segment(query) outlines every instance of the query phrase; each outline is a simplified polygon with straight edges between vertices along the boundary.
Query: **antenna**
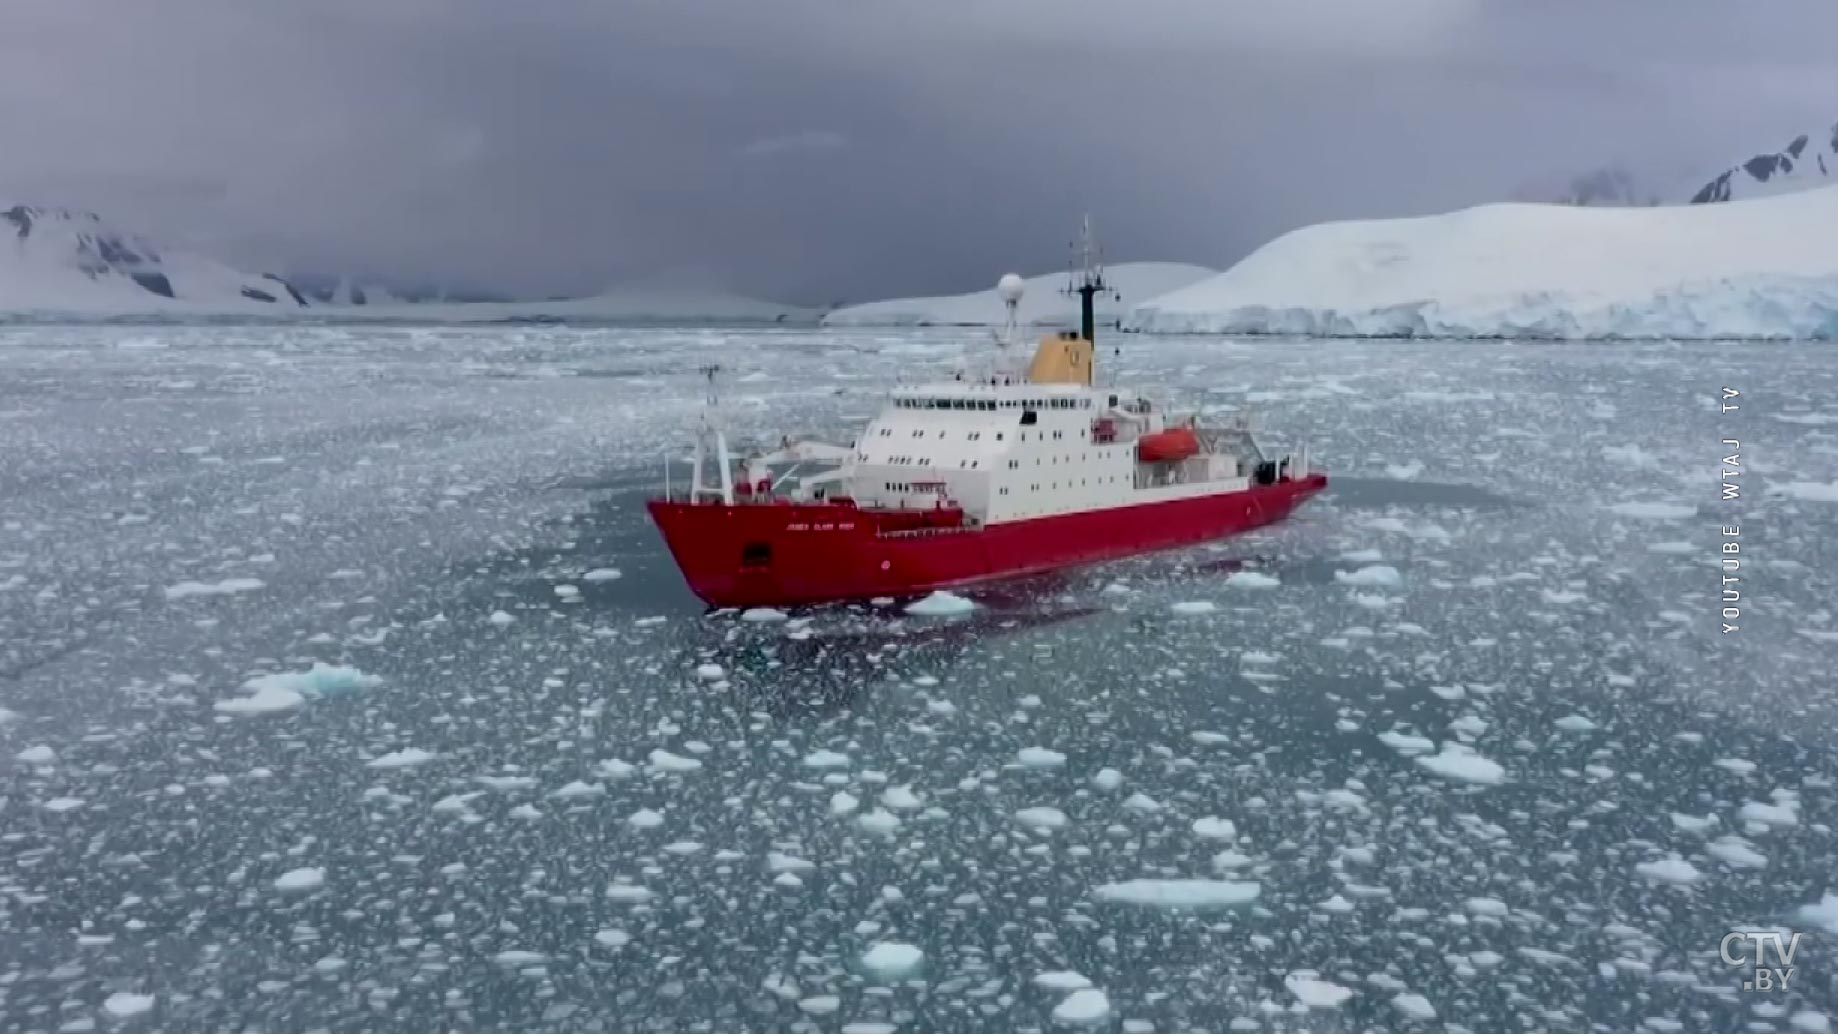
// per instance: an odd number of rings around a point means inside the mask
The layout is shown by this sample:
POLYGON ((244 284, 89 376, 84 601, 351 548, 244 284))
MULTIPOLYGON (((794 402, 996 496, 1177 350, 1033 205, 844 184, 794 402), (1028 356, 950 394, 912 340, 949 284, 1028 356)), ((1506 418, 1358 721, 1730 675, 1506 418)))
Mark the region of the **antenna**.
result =
POLYGON ((1101 249, 1097 244, 1092 230, 1090 216, 1086 215, 1083 220, 1080 240, 1072 244, 1073 258, 1069 272, 1071 281, 1063 293, 1070 295, 1077 294, 1081 300, 1081 337, 1095 344, 1094 296, 1101 293, 1121 301, 1121 295, 1104 280, 1101 258, 1101 249))

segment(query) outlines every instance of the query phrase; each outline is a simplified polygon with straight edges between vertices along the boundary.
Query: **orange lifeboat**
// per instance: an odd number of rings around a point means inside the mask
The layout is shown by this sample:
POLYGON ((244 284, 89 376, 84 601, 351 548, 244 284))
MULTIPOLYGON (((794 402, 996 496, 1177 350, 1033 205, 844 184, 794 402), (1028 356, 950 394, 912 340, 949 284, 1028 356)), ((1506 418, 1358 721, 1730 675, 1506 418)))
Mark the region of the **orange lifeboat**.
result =
POLYGON ((1146 463, 1170 462, 1182 460, 1197 454, 1200 448, 1197 435, 1191 427, 1178 427, 1142 436, 1137 443, 1138 461, 1146 463))

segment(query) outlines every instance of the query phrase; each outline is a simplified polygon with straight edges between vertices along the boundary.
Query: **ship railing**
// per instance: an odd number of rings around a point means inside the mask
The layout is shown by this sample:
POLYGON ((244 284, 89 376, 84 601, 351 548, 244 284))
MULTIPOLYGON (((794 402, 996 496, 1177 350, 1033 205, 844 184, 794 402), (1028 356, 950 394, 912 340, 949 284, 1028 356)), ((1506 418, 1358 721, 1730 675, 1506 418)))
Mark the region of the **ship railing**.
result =
POLYGON ((876 537, 886 539, 912 539, 971 533, 979 529, 976 525, 966 524, 952 527, 931 527, 877 531, 876 537))

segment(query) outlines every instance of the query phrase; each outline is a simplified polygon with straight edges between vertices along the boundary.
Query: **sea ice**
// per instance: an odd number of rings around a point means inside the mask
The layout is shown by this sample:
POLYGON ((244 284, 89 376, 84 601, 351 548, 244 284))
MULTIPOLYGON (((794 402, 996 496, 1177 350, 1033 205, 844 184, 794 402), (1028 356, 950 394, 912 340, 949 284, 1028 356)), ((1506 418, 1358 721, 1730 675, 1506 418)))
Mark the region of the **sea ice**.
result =
POLYGON ((48 765, 57 762, 57 755, 53 748, 45 744, 38 744, 19 751, 15 756, 20 763, 30 765, 48 765))
POLYGON ((1498 784, 1503 780, 1505 771, 1501 765, 1476 753, 1470 748, 1454 742, 1444 742, 1441 754, 1420 756, 1415 759, 1419 765, 1438 776, 1463 782, 1486 785, 1498 784))
POLYGON ((923 951, 913 945, 890 941, 877 943, 861 956, 860 963, 863 968, 878 979, 889 982, 903 980, 919 969, 924 957, 923 951))
POLYGON ((438 758, 438 754, 416 747, 410 747, 382 755, 367 762, 366 767, 377 769, 400 769, 421 765, 438 758))
POLYGON ((588 571, 582 575, 582 580, 591 583, 608 581, 620 578, 622 574, 619 570, 612 568, 598 568, 588 571))
POLYGON ((1284 985, 1303 1005, 1313 1009, 1331 1009, 1339 1006, 1354 993, 1350 988, 1322 979, 1313 970, 1299 970, 1285 975, 1284 985))
POLYGON ((1337 583, 1359 586, 1375 586, 1394 587, 1402 584, 1402 576, 1396 568, 1388 565, 1373 565, 1363 567, 1351 572, 1336 571, 1334 576, 1337 583))
POLYGON ((1281 584, 1279 578, 1256 571, 1238 571, 1233 573, 1225 579, 1224 584, 1229 587, 1251 589, 1275 588, 1281 584))
POLYGON ((1635 518, 1657 520, 1676 520, 1690 517, 1697 513, 1697 508, 1691 505, 1652 501, 1630 501, 1612 505, 1608 509, 1620 515, 1635 518))
POLYGON ((977 607, 974 601, 946 591, 939 591, 907 605, 906 613, 917 616, 951 616, 969 613, 977 607))
POLYGON ((307 699, 373 687, 382 684, 382 677, 367 674, 354 667, 329 665, 316 662, 307 671, 269 674, 250 679, 241 686, 247 695, 217 701, 214 706, 217 711, 231 714, 248 715, 270 713, 292 709, 304 703, 307 699))
POLYGON ((1020 749, 1017 753, 1017 760, 1022 766, 1030 768, 1051 768, 1063 765, 1067 755, 1044 747, 1032 746, 1020 749))
POLYGON ((163 589, 164 597, 169 600, 178 600, 196 597, 229 595, 253 591, 263 588, 265 583, 259 579, 246 577, 225 579, 212 583, 205 583, 194 581, 181 582, 163 589))
POLYGON ((1217 609, 1216 604, 1210 601, 1180 601, 1172 604, 1171 609, 1174 613, 1182 615, 1197 615, 1213 613, 1217 609))
POLYGON ((1122 785, 1124 777, 1117 769, 1107 767, 1102 769, 1091 778, 1092 785, 1098 789, 1108 791, 1117 789, 1122 785))
POLYGON ((153 1008, 156 1002, 156 996, 123 992, 116 992, 105 998, 102 1008, 108 1015, 117 1019, 124 1019, 145 1013, 153 1008))
POLYGON ((1194 833, 1203 838, 1230 841, 1236 839, 1237 833, 1235 825, 1230 819, 1211 817, 1204 817, 1194 821, 1191 828, 1194 833))
POLYGON ((1838 895, 1827 891, 1817 903, 1801 906, 1793 913, 1796 919, 1815 925, 1833 934, 1838 934, 1838 895))
POLYGON ((641 808, 628 817, 627 823, 636 829, 649 829, 659 827, 664 821, 663 814, 648 808, 641 808))
POLYGON ((1015 819, 1022 824, 1037 829, 1056 829, 1065 827, 1069 821, 1065 813, 1057 808, 1046 806, 1023 808, 1015 813, 1015 819))
POLYGON ((1093 988, 1084 988, 1071 992, 1052 1012, 1052 1017, 1057 1023, 1073 1025, 1095 1024, 1105 1019, 1110 1013, 1110 1003, 1103 991, 1093 988))
POLYGON ((1050 971, 1035 975, 1033 981, 1036 985, 1047 989, 1072 991, 1092 987, 1091 981, 1079 973, 1071 971, 1050 971))
POLYGON ((826 769, 849 767, 850 761, 848 755, 826 749, 819 749, 805 756, 801 762, 807 768, 826 769))
POLYGON ((1200 879, 1137 879, 1097 886, 1093 896, 1105 902, 1177 910, 1191 910, 1241 906, 1256 900, 1262 887, 1256 882, 1228 881, 1200 879))
POLYGON ((785 612, 774 608, 762 607, 748 608, 740 614, 740 619, 747 622, 762 623, 778 622, 788 620, 789 615, 785 612))
POLYGON ((1680 885, 1694 883, 1702 878, 1703 873, 1689 862, 1681 858, 1673 857, 1664 859, 1639 863, 1635 867, 1639 874, 1652 880, 1680 885))
POLYGON ((1408 1018, 1420 1021, 1429 1021, 1435 1019, 1437 1014, 1430 1002, 1422 995, 1406 993, 1399 993, 1390 1000, 1394 1008, 1408 1018))
POLYGON ((648 756, 648 767, 653 771, 679 773, 695 771, 703 767, 702 762, 696 759, 685 757, 660 749, 654 749, 648 756))
POLYGON ((325 870, 320 867, 304 867, 291 870, 282 874, 273 881, 274 888, 284 892, 303 892, 318 889, 325 884, 325 870))

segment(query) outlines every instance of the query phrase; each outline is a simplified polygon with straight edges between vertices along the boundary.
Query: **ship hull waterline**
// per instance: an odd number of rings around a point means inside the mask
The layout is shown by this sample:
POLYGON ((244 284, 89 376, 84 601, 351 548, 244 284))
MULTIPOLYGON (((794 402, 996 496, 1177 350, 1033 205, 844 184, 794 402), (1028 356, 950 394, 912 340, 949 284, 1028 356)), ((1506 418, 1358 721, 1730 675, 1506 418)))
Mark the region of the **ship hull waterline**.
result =
POLYGON ((828 504, 721 504, 652 499, 646 507, 693 594, 713 607, 780 607, 917 595, 1183 547, 1223 538, 1282 520, 1307 499, 1326 487, 1326 475, 1315 473, 1298 480, 1285 480, 1234 492, 1068 513, 981 526, 883 534, 873 511, 828 504))

